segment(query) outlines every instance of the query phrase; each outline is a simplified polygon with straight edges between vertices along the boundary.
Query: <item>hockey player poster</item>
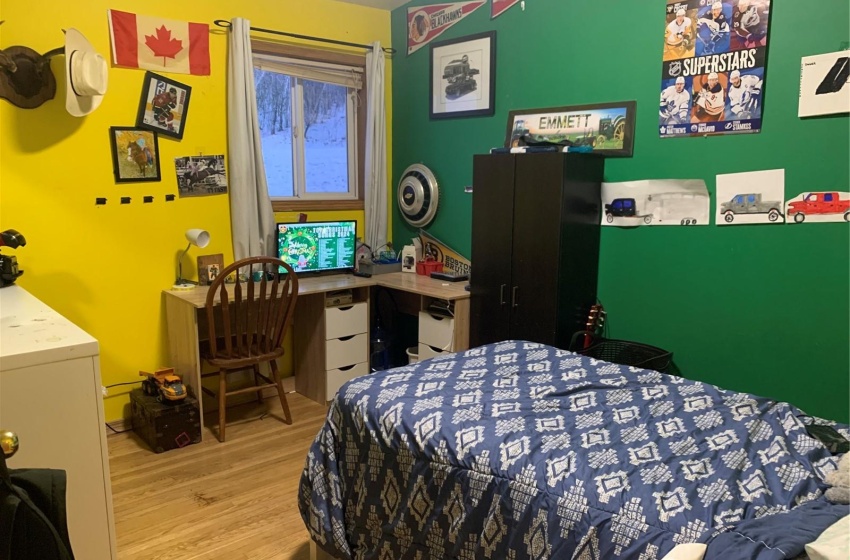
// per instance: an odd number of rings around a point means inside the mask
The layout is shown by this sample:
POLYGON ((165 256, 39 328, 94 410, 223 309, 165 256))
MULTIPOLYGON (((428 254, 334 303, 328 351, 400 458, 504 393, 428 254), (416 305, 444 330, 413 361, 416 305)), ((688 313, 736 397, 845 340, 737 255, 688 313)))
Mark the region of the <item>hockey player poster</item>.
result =
POLYGON ((659 121, 659 133, 662 138, 719 134, 758 133, 762 126, 762 103, 771 0, 677 0, 666 5, 659 121))

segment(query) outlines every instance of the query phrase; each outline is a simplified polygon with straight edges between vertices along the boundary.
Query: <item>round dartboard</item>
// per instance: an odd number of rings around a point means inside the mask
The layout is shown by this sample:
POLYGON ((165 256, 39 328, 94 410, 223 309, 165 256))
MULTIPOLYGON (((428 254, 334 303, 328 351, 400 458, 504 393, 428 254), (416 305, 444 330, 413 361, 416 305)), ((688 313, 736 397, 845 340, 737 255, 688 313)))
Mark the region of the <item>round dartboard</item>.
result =
POLYGON ((433 173, 426 166, 419 164, 413 164, 406 169, 402 175, 398 187, 398 207, 404 219, 411 225, 415 227, 423 227, 428 225, 433 219, 437 211, 439 199, 439 189, 437 181, 433 173))

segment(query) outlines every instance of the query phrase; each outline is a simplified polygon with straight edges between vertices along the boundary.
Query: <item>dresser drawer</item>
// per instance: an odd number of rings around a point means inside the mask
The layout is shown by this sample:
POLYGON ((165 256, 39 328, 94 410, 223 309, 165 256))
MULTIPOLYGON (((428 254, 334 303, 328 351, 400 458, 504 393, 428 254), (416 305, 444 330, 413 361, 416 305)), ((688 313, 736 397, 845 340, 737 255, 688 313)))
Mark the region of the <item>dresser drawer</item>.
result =
POLYGON ((418 357, 419 361, 426 360, 438 356, 451 353, 446 351, 441 351, 440 348, 434 347, 424 344, 420 342, 418 346, 418 357))
POLYGON ((368 311, 366 301, 354 304, 340 307, 333 307, 325 309, 325 336, 326 340, 364 333, 368 332, 368 311))
POLYGON ((329 370, 360 363, 368 361, 368 335, 364 333, 349 337, 338 339, 326 340, 326 369, 329 370))
POLYGON ((363 362, 354 365, 341 368, 332 369, 327 371, 326 380, 326 400, 332 400, 341 386, 346 382, 357 377, 363 376, 369 373, 368 363, 363 362))
POLYGON ((419 333, 418 338, 418 342, 446 351, 452 350, 452 343, 454 328, 454 318, 447 318, 434 316, 426 312, 420 312, 418 324, 419 333))

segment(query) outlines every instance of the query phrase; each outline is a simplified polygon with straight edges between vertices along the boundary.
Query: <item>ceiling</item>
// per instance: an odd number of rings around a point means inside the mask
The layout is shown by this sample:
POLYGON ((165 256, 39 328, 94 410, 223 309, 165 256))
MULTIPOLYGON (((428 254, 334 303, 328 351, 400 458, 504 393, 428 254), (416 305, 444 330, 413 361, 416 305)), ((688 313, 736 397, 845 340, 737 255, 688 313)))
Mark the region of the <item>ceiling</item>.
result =
POLYGON ((341 1, 376 8, 387 10, 392 10, 401 6, 408 2, 410 0, 339 0, 341 1))

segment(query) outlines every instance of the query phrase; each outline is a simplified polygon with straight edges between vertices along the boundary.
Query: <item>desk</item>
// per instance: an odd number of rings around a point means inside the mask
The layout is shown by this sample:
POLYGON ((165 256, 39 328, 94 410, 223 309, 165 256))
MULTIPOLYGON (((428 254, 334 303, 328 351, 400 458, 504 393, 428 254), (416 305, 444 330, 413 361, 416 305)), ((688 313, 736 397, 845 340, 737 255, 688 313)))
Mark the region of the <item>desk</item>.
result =
MULTIPOLYGON (((293 357, 296 391, 324 404, 326 389, 325 372, 330 369, 325 361, 329 342, 324 318, 326 294, 340 290, 352 290, 355 302, 371 304, 371 287, 380 286, 408 296, 401 307, 409 313, 426 309, 429 302, 435 298, 454 302, 454 328, 451 350, 455 351, 467 349, 469 342, 469 293, 464 289, 465 283, 449 283, 414 274, 398 272, 364 278, 347 275, 299 278, 299 293, 293 325, 293 357)), ((199 353, 199 341, 207 335, 205 331, 199 334, 199 327, 206 323, 204 312, 208 287, 200 286, 190 291, 164 290, 170 356, 172 365, 198 399, 203 423, 203 393, 201 389, 201 361, 199 353)), ((367 324, 365 330, 365 351, 368 357, 369 330, 367 324)))

